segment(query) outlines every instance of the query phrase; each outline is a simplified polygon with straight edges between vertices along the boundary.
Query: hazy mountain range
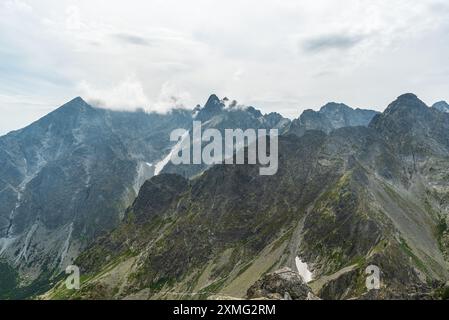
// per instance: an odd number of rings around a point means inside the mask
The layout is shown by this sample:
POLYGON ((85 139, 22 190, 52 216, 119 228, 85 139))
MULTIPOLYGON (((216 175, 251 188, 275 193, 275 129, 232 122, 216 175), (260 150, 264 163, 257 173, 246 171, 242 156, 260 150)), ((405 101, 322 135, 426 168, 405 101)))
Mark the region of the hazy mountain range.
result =
POLYGON ((292 122, 276 113, 264 114, 252 107, 241 107, 212 95, 203 107, 192 110, 176 109, 166 114, 110 111, 96 108, 77 98, 27 127, 0 137, 0 298, 28 298, 45 293, 44 298, 209 298, 223 295, 241 298, 283 297, 286 291, 293 298, 319 297, 329 299, 366 298, 440 298, 446 294, 444 285, 449 276, 449 234, 446 223, 449 210, 449 105, 442 101, 429 108, 412 93, 401 96, 382 113, 369 110, 353 109, 343 104, 329 103, 318 111, 308 110, 292 122), (279 172, 273 176, 259 176, 257 165, 174 166, 166 161, 175 143, 169 141, 170 133, 175 128, 191 129, 193 120, 203 121, 205 128, 279 129, 279 172), (64 288, 61 273, 71 263, 80 266, 83 277, 81 291, 69 291, 64 288), (382 289, 368 292, 365 287, 365 267, 376 264, 381 270, 382 289), (307 285, 301 277, 294 277, 299 259, 313 276, 307 285), (294 271, 277 272, 287 267, 294 271))

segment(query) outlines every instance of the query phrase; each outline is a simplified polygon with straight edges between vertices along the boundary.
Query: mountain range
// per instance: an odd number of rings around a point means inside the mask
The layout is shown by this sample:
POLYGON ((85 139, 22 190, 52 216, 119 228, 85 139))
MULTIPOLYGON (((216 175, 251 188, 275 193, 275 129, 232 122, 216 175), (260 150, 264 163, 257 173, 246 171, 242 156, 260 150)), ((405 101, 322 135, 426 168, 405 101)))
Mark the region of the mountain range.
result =
POLYGON ((215 298, 224 296, 237 298, 280 297, 336 299, 441 298, 447 294, 449 247, 448 215, 449 117, 447 104, 440 102, 429 108, 413 94, 405 94, 390 104, 383 113, 351 108, 343 104, 329 103, 318 111, 308 110, 292 122, 276 113, 264 114, 252 107, 244 107, 212 95, 204 105, 193 110, 175 109, 166 114, 110 111, 96 108, 77 98, 27 127, 0 137, 0 284, 0 298, 29 298, 41 294, 40 298, 124 299, 215 298), (258 176, 258 165, 172 165, 166 159, 176 144, 169 140, 170 132, 178 127, 190 130, 194 120, 202 121, 204 128, 279 129, 279 170, 275 176, 258 176), (69 291, 64 286, 62 270, 69 264, 80 266, 83 277, 81 290, 69 291), (372 264, 381 269, 381 290, 366 291, 364 270, 372 264), (311 275, 311 280, 297 273, 299 262, 311 275))

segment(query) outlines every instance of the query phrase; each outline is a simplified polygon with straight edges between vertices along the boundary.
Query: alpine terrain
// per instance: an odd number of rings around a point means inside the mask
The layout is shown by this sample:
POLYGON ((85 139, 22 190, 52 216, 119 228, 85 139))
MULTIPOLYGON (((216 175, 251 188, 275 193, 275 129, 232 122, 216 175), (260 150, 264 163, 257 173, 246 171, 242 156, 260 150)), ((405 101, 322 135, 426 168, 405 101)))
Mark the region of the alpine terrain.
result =
MULTIPOLYGON (((240 125, 282 128, 279 140, 279 171, 273 176, 259 176, 258 165, 217 165, 199 170, 177 172, 171 165, 144 182, 135 199, 125 208, 116 206, 117 220, 111 219, 111 231, 96 235, 94 241, 72 262, 81 269, 82 279, 80 290, 68 290, 62 280, 39 298, 46 299, 223 299, 231 298, 312 299, 439 299, 449 297, 449 232, 447 227, 449 207, 449 116, 439 104, 430 108, 414 94, 406 94, 399 97, 381 113, 350 108, 341 104, 330 103, 317 112, 307 111, 298 119, 290 122, 275 114, 262 116, 255 108, 240 108, 235 114, 225 101, 212 96, 204 108, 196 108, 193 117, 221 130, 235 123, 240 125), (366 284, 366 270, 374 266, 380 270, 380 288, 370 291, 366 284)), ((40 247, 50 248, 45 236, 36 236, 41 224, 48 230, 70 227, 73 239, 88 237, 91 224, 105 218, 115 196, 104 187, 127 184, 119 181, 121 171, 104 172, 97 188, 105 192, 88 193, 97 200, 108 195, 108 203, 96 203, 86 216, 81 214, 83 206, 66 213, 68 204, 81 202, 66 199, 61 210, 26 209, 43 197, 38 190, 25 195, 19 182, 29 188, 46 181, 47 174, 26 182, 22 167, 36 168, 46 160, 22 163, 12 157, 20 148, 7 145, 3 162, 8 165, 9 193, 18 192, 3 215, 14 221, 3 236, 10 263, 16 263, 40 247), (10 239, 21 234, 25 245, 35 236, 35 246, 26 245, 14 252, 10 239)), ((97 133, 95 148, 117 141, 97 133)), ((63 147, 38 141, 57 155, 63 147)), ((71 166, 83 166, 74 160, 79 153, 74 149, 70 154, 71 166)), ((58 190, 67 192, 71 180, 66 179, 58 190)), ((64 178, 65 166, 55 166, 59 177, 64 178)), ((123 152, 124 162, 134 158, 123 152)), ((2 145, 11 140, 10 135, 3 138, 2 145)), ((119 130, 109 121, 109 130, 119 130)), ((52 233, 67 237, 68 232, 52 233)), ((51 205, 55 200, 47 200, 44 205, 51 205)), ((79 195, 71 190, 70 197, 79 195)))

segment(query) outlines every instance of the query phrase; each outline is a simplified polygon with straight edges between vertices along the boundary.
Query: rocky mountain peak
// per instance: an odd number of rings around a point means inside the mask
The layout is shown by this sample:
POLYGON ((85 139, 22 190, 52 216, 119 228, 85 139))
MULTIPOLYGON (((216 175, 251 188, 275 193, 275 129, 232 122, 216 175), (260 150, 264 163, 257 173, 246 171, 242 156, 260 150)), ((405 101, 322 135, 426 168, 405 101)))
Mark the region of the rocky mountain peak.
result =
MULTIPOLYGON (((276 123, 284 119, 285 119, 282 115, 276 112, 271 112, 265 115, 265 116, 268 122, 276 123)), ((285 120, 289 121, 288 119, 285 120)))
POLYGON ((72 103, 87 104, 87 103, 82 97, 78 96, 76 97, 67 103, 72 103))
POLYGON ((247 292, 247 297, 250 299, 260 299, 264 298, 266 299, 281 300, 285 299, 292 300, 311 300, 314 296, 310 287, 308 287, 299 274, 293 271, 290 268, 286 267, 272 273, 268 273, 250 287, 247 292))
POLYGON ((384 113, 384 114, 388 114, 400 111, 400 112, 405 111, 415 110, 416 111, 426 111, 428 108, 426 104, 418 98, 415 94, 411 93, 407 93, 400 96, 393 102, 388 106, 384 113))
POLYGON ((254 116, 254 117, 259 118, 263 116, 261 112, 260 111, 260 110, 253 108, 255 107, 250 106, 246 108, 246 112, 247 111, 254 116))
POLYGON ((210 119, 212 117, 219 113, 224 109, 224 105, 222 101, 214 94, 212 94, 208 99, 206 103, 202 109, 198 112, 197 119, 201 121, 206 121, 210 119))
POLYGON ((88 108, 92 108, 84 99, 78 96, 60 107, 57 110, 65 109, 64 110, 68 109, 81 110, 88 108))
POLYGON ((449 104, 445 101, 440 101, 436 103, 431 107, 433 108, 440 111, 444 112, 449 113, 449 104))
POLYGON ((449 144, 446 136, 449 125, 447 115, 430 108, 414 94, 409 93, 399 96, 396 100, 390 104, 384 112, 373 119, 369 126, 380 132, 390 143, 394 145, 395 151, 405 154, 413 153, 426 157, 433 155, 441 155, 445 154, 449 144))
POLYGON ((204 109, 208 110, 215 109, 220 109, 224 106, 223 105, 221 101, 216 94, 212 94, 208 99, 204 107, 204 109))
MULTIPOLYGON (((36 122, 34 123, 41 128, 47 128, 52 127, 57 130, 55 131, 60 133, 72 130, 72 129, 80 126, 81 122, 91 122, 98 117, 98 109, 96 109, 90 105, 80 97, 76 97, 70 101, 53 111, 36 122)), ((26 130, 36 127, 32 125, 24 129, 26 130)))
POLYGON ((292 121, 289 129, 289 133, 301 136, 308 130, 319 130, 328 133, 333 130, 344 127, 353 126, 368 126, 372 118, 379 112, 372 110, 358 109, 354 109, 342 103, 329 102, 318 111, 310 109, 304 111, 299 118, 292 121))
POLYGON ((416 94, 412 93, 406 93, 401 95, 396 99, 401 100, 414 100, 418 99, 418 96, 416 94))
POLYGON ((346 105, 342 103, 329 102, 320 109, 320 112, 323 113, 329 112, 344 111, 349 111, 353 110, 353 109, 346 105))

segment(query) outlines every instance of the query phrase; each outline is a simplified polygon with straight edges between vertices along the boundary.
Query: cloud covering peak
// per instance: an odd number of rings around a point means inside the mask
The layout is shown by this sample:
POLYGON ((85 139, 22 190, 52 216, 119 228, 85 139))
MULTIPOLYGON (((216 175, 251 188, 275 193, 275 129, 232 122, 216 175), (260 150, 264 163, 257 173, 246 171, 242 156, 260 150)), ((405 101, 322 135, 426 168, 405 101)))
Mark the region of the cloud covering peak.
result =
POLYGON ((182 108, 186 107, 185 103, 191 99, 188 93, 180 90, 175 86, 169 82, 162 84, 160 91, 156 98, 152 101, 146 94, 142 84, 136 77, 128 77, 122 81, 107 87, 98 87, 86 81, 82 81, 79 86, 80 93, 91 104, 101 108, 105 108, 114 110, 131 111, 138 109, 142 109, 151 112, 165 113, 174 108, 182 108))

